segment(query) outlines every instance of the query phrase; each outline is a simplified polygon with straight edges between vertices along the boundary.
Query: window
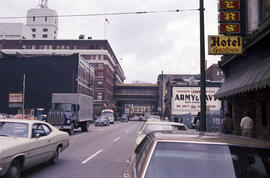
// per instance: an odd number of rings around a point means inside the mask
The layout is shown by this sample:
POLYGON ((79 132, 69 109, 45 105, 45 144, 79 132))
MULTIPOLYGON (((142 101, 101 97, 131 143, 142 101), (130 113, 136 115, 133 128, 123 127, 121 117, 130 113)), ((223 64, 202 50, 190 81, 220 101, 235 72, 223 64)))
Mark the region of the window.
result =
POLYGON ((48 49, 48 45, 44 45, 44 49, 48 49))
POLYGON ((43 32, 48 32, 48 30, 49 29, 45 28, 44 27, 43 32))
POLYGON ((98 76, 99 78, 103 78, 103 72, 98 72, 98 76))
POLYGON ((34 28, 30 29, 33 31, 31 32, 36 32, 36 29, 34 28))
POLYGON ((43 38, 48 38, 48 35, 47 34, 43 34, 43 38))
POLYGON ((103 97, 103 93, 102 92, 98 92, 97 95, 97 100, 102 100, 103 99, 102 95, 103 97))
POLYGON ((35 16, 33 16, 33 21, 35 21, 35 16))
POLYGON ((31 35, 33 36, 31 37, 36 38, 36 35, 34 34, 31 35))
POLYGON ((26 49, 26 45, 22 45, 22 48, 25 49, 26 49))
POLYGON ((39 49, 44 49, 44 45, 39 45, 39 49))
POLYGON ((221 75, 220 74, 219 70, 218 72, 217 70, 217 76, 221 75))
POLYGON ((263 20, 269 17, 270 17, 270 1, 268 0, 262 0, 261 9, 261 19, 263 20))
POLYGON ((98 68, 100 69, 103 69, 103 64, 98 64, 98 68))
POLYGON ((51 130, 47 125, 43 124, 34 124, 32 128, 32 138, 35 138, 37 135, 38 133, 42 138, 42 136, 46 136, 50 134, 51 132, 51 130))
POLYGON ((261 112, 262 126, 267 126, 267 102, 265 101, 264 100, 261 104, 261 112))
POLYGON ((100 60, 104 60, 104 55, 100 55, 100 60))
POLYGON ((96 59, 99 60, 99 55, 96 55, 96 59))
POLYGON ((35 49, 35 45, 32 45, 32 49, 35 49))
POLYGON ((103 81, 97 81, 97 87, 99 88, 103 88, 103 81))
POLYGON ((49 49, 52 49, 52 45, 49 45, 49 49))
POLYGON ((47 15, 45 18, 45 22, 47 22, 47 15))
POLYGON ((150 146, 151 146, 151 142, 148 137, 145 137, 137 148, 136 151, 136 172, 137 176, 138 176, 144 162, 145 158, 146 155, 149 150, 150 146))
POLYGON ((60 49, 60 45, 56 45, 56 49, 60 49))

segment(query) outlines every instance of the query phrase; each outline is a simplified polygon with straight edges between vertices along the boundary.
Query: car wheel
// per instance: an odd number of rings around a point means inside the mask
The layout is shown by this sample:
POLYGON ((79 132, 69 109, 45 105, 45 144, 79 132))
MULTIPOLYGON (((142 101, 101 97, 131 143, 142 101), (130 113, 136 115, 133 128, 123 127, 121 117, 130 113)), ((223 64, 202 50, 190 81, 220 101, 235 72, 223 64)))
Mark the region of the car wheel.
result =
POLYGON ((73 135, 74 133, 74 122, 73 124, 72 122, 71 127, 69 131, 69 135, 73 135))
POLYGON ((53 157, 50 161, 51 164, 56 164, 59 158, 60 150, 61 152, 61 147, 59 146, 58 145, 57 149, 56 149, 53 157))
POLYGON ((83 123, 82 127, 81 127, 83 132, 88 132, 89 124, 89 122, 87 121, 83 123))
POLYGON ((6 175, 7 178, 19 178, 21 173, 22 168, 21 166, 21 162, 20 164, 19 160, 14 160, 11 164, 6 175))

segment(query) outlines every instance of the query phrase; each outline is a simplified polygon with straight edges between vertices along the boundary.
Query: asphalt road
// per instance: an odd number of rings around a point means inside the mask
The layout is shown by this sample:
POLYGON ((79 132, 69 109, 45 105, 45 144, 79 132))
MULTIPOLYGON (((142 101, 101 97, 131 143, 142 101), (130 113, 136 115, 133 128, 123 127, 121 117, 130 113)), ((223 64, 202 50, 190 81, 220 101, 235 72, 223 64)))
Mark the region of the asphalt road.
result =
POLYGON ((129 164, 127 162, 131 157, 134 152, 135 146, 135 141, 136 133, 144 122, 129 121, 131 122, 116 122, 107 127, 96 127, 93 125, 90 126, 89 132, 86 133, 77 131, 71 138, 70 146, 60 154, 59 160, 56 165, 43 164, 24 171, 22 175, 23 178, 122 178, 126 174, 130 174, 129 164))

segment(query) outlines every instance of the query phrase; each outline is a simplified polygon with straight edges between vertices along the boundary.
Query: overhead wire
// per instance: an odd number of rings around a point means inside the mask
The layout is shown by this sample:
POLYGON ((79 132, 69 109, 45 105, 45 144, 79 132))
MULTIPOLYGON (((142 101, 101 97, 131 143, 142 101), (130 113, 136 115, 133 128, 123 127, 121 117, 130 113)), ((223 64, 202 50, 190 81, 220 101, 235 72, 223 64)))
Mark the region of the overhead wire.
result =
POLYGON ((175 10, 165 10, 147 11, 142 11, 124 12, 116 12, 102 13, 98 13, 80 14, 75 14, 57 15, 47 15, 29 16, 12 16, 0 17, 0 19, 18 19, 27 18, 31 18, 36 17, 34 18, 51 17, 83 17, 100 16, 108 16, 125 15, 135 15, 146 14, 163 13, 176 13, 188 11, 199 11, 199 9, 177 9, 175 10))

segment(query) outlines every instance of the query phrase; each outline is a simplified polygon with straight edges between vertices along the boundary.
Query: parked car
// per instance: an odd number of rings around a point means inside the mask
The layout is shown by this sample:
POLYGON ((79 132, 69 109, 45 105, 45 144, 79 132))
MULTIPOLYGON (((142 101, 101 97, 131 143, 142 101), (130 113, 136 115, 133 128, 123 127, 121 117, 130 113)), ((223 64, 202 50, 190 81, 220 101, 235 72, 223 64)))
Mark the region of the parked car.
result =
POLYGON ((132 178, 161 178, 168 177, 172 178, 187 177, 214 178, 212 177, 226 178, 230 177, 243 178, 255 178, 270 177, 270 142, 244 137, 212 133, 191 132, 167 131, 160 131, 158 132, 152 132, 145 137, 136 149, 131 161, 132 173, 132 178))
POLYGON ((69 136, 67 133, 60 131, 49 124, 45 122, 36 120, 10 119, 0 119, 0 176, 9 177, 20 177, 21 171, 41 163, 48 161, 52 163, 56 163, 59 157, 59 153, 65 149, 69 146, 69 136))
POLYGON ((136 146, 139 145, 139 144, 145 136, 151 132, 161 130, 182 130, 187 131, 188 129, 185 125, 180 123, 171 122, 159 121, 161 122, 153 121, 147 121, 141 128, 138 132, 136 139, 136 146))
POLYGON ((95 126, 109 126, 110 124, 110 120, 108 119, 109 118, 103 115, 99 116, 95 121, 95 126))
POLYGON ((121 122, 128 122, 129 118, 128 119, 128 114, 124 113, 125 114, 122 114, 121 118, 121 122))
MULTIPOLYGON (((13 116, 12 119, 23 119, 23 114, 17 114, 13 116)), ((35 118, 28 115, 24 115, 24 119, 35 120, 35 118)))

